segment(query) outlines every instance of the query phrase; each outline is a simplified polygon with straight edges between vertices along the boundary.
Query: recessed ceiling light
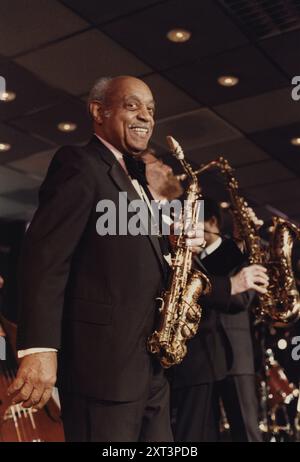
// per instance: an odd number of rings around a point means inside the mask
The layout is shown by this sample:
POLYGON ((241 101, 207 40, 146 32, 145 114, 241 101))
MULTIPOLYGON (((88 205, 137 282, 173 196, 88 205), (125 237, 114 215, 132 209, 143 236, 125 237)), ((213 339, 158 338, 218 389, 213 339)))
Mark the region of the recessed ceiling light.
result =
POLYGON ((0 151, 4 152, 7 151, 11 149, 11 145, 7 143, 0 143, 0 151))
POLYGON ((62 122, 57 125, 58 129, 63 132, 71 132, 75 130, 76 130, 77 126, 75 123, 71 122, 62 122))
POLYGON ((170 41, 178 43, 181 42, 185 42, 189 40, 191 36, 191 32, 188 31, 188 30, 176 28, 171 30, 167 33, 167 37, 170 41))
POLYGON ((16 97, 16 93, 9 91, 5 91, 1 93, 0 94, 0 100, 4 102, 9 102, 13 101, 16 97))
POLYGON ((220 202, 220 204, 219 204, 221 208, 226 209, 228 209, 230 207, 230 203, 228 202, 220 202))
POLYGON ((291 144, 295 146, 299 146, 300 148, 300 137, 295 137, 290 140, 291 144))
POLYGON ((227 76, 220 76, 218 79, 218 83, 223 86, 227 87, 231 87, 237 85, 239 81, 239 79, 235 76, 229 75, 225 75, 227 76))

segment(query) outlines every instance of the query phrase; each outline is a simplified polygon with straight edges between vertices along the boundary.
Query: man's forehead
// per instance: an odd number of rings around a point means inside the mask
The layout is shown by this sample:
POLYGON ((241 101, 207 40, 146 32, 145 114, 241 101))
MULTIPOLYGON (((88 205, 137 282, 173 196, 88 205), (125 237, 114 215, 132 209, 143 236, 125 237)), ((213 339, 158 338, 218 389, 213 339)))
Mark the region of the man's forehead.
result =
POLYGON ((152 93, 150 89, 143 81, 136 79, 125 79, 116 82, 112 87, 113 92, 120 97, 124 98, 128 98, 132 97, 138 99, 148 100, 150 102, 154 100, 152 93))

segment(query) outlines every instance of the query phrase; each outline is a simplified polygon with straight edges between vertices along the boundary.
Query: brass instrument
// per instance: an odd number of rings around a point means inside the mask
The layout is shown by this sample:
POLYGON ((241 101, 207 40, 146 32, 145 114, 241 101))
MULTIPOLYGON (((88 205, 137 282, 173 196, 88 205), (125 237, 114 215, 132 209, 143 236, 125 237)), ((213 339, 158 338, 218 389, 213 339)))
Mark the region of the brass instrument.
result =
MULTIPOLYGON (((202 313, 202 309, 198 302, 200 296, 209 293, 211 289, 210 281, 206 275, 199 271, 192 268, 193 258, 191 249, 185 245, 186 236, 182 226, 175 247, 174 256, 172 260, 172 272, 168 289, 162 294, 161 301, 161 307, 159 313, 159 326, 150 337, 147 342, 148 350, 157 356, 161 364, 165 369, 181 362, 186 354, 187 350, 186 344, 187 340, 194 336, 197 332, 202 313)), ((185 160, 183 152, 179 144, 171 137, 167 137, 168 143, 172 152, 180 162, 189 180, 189 185, 186 193, 187 197, 185 202, 188 210, 184 210, 184 216, 189 216, 192 230, 197 223, 199 211, 199 200, 201 196, 197 176, 191 167, 189 163, 185 160)))
POLYGON ((217 167, 225 176, 226 180, 226 185, 230 195, 232 205, 232 209, 240 238, 244 241, 249 255, 250 264, 257 264, 265 266, 268 270, 269 282, 268 290, 266 294, 258 294, 259 300, 259 306, 257 309, 257 315, 262 320, 274 322, 278 326, 284 326, 299 319, 300 315, 300 297, 296 285, 293 273, 291 257, 292 247, 295 239, 300 239, 300 230, 293 224, 279 217, 273 217, 273 229, 268 251, 262 247, 261 239, 258 233, 258 229, 256 221, 250 216, 247 202, 239 194, 239 188, 238 183, 233 174, 233 170, 226 159, 221 157, 201 167, 195 174, 199 174, 211 168, 217 167))

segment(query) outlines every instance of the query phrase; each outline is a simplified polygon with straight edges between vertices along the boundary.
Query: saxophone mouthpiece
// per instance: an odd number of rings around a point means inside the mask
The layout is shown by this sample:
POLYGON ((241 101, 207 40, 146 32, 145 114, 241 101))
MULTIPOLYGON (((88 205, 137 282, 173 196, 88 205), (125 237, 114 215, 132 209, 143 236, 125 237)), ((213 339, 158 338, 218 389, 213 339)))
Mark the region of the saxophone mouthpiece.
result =
POLYGON ((167 136, 166 139, 170 149, 179 160, 180 160, 184 159, 184 155, 181 147, 177 141, 171 136, 167 136))

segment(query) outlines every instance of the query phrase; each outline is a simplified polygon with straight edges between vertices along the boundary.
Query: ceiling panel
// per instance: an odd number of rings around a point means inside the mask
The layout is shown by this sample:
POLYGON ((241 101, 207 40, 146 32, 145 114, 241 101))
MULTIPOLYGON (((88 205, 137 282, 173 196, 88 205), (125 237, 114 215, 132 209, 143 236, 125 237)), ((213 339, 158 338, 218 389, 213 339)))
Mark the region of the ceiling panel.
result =
POLYGON ((53 147, 50 143, 28 135, 12 127, 10 127, 4 124, 0 124, 0 143, 7 143, 11 145, 11 150, 4 152, 0 152, 0 164, 13 161, 17 159, 21 158, 39 151, 46 150, 53 147))
POLYGON ((198 164, 210 162, 221 156, 227 159, 231 166, 235 167, 260 161, 269 159, 269 156, 262 150, 245 138, 240 138, 229 141, 215 144, 201 148, 186 152, 186 156, 198 164))
POLYGON ((166 69, 172 66, 197 58, 219 53, 225 50, 247 44, 247 39, 220 9, 216 3, 209 0, 171 0, 143 11, 112 22, 101 29, 109 35, 156 69, 166 69), (172 43, 166 37, 167 31, 177 27, 184 28, 191 32, 191 39, 184 43, 172 43))
POLYGON ((175 84, 179 85, 182 89, 186 91, 200 102, 213 106, 255 95, 288 85, 289 81, 269 60, 265 58, 263 54, 253 46, 248 46, 225 52, 215 57, 214 56, 175 68, 163 73, 175 84), (225 75, 234 75, 240 79, 238 85, 230 87, 225 87, 218 84, 218 78, 225 75))
POLYGON ((3 195, 6 199, 13 200, 18 202, 21 204, 26 204, 32 207, 32 208, 36 208, 38 204, 38 197, 39 187, 36 187, 32 189, 18 189, 14 191, 8 192, 3 195))
POLYGON ((262 203, 272 203, 278 201, 300 202, 300 179, 298 178, 296 179, 290 179, 276 183, 268 184, 260 186, 256 186, 253 188, 247 188, 247 193, 254 199, 262 203))
POLYGON ((300 146, 294 146, 290 143, 290 139, 294 137, 300 137, 300 123, 296 123, 285 126, 270 129, 253 133, 248 136, 273 157, 277 159, 289 168, 299 175, 300 173, 300 146))
POLYGON ((13 120, 11 124, 25 131, 38 135, 56 144, 66 144, 83 142, 91 137, 92 131, 91 122, 87 114, 87 110, 85 104, 81 101, 76 101, 70 99, 56 106, 52 106, 46 109, 24 117, 13 120), (77 124, 77 129, 72 132, 62 132, 58 130, 57 125, 61 122, 72 122, 77 124))
POLYGON ((293 179, 297 176, 293 172, 287 169, 278 162, 273 160, 269 160, 246 166, 242 166, 236 170, 235 175, 240 185, 244 188, 257 185, 261 185, 269 183, 273 183, 282 180, 289 179, 293 179))
POLYGON ((199 108, 200 104, 190 97, 184 92, 162 77, 158 74, 153 74, 143 79, 150 87, 156 101, 156 119, 164 118, 175 114, 179 114, 199 108))
POLYGON ((7 164, 7 166, 10 166, 20 171, 34 175, 40 178, 44 178, 46 174, 48 168, 53 156, 57 149, 50 150, 37 153, 27 157, 7 164))
POLYGON ((19 202, 0 196, 0 214, 1 218, 6 218, 11 220, 16 219, 22 219, 27 220, 31 218, 35 210, 27 204, 23 204, 19 202))
POLYGON ((162 0, 130 0, 130 2, 122 0, 113 0, 102 2, 100 7, 99 0, 62 0, 62 3, 70 8, 92 23, 95 24, 100 24, 123 15, 127 15, 138 10, 146 8, 157 3, 162 3, 162 0))
POLYGON ((292 215, 296 215, 300 214, 300 205, 299 201, 295 202, 297 201, 290 202, 292 201, 285 201, 279 200, 277 201, 273 200, 272 203, 273 206, 279 209, 284 211, 288 216, 292 215))
POLYGON ((271 58, 291 77, 295 75, 299 75, 299 53, 300 33, 300 29, 295 31, 291 32, 267 39, 260 42, 260 45, 271 58))
POLYGON ((117 44, 112 40, 97 30, 90 30, 46 47, 18 58, 16 62, 35 74, 51 85, 55 86, 75 95, 80 95, 88 92, 96 79, 102 76, 113 76, 121 74, 138 75, 151 72, 152 70, 130 53, 117 44))
POLYGON ((0 101, 0 120, 5 120, 31 112, 35 111, 50 104, 54 104, 63 98, 64 94, 63 92, 53 88, 43 82, 22 67, 8 60, 0 61, 0 74, 6 79, 6 90, 16 92, 16 99, 10 102, 6 102, 0 101))
POLYGON ((0 5, 0 53, 6 56, 11 56, 38 47, 43 44, 86 28, 89 24, 71 11, 55 0, 1 0, 0 5))
POLYGON ((199 147, 207 146, 219 142, 237 138, 240 137, 239 132, 230 126, 207 108, 201 109, 177 116, 166 118, 157 122, 153 137, 154 142, 163 147, 167 147, 166 140, 166 135, 173 135, 181 145, 184 151, 187 151, 199 147))
POLYGON ((263 130, 283 125, 287 125, 296 122, 300 122, 300 104, 291 98, 291 87, 269 92, 264 94, 214 107, 214 110, 228 121, 247 133, 263 130))
POLYGON ((40 181, 39 181, 28 176, 13 170, 13 169, 2 166, 0 166, 0 194, 10 193, 10 192, 22 189, 32 189, 36 188, 40 185, 40 181))

